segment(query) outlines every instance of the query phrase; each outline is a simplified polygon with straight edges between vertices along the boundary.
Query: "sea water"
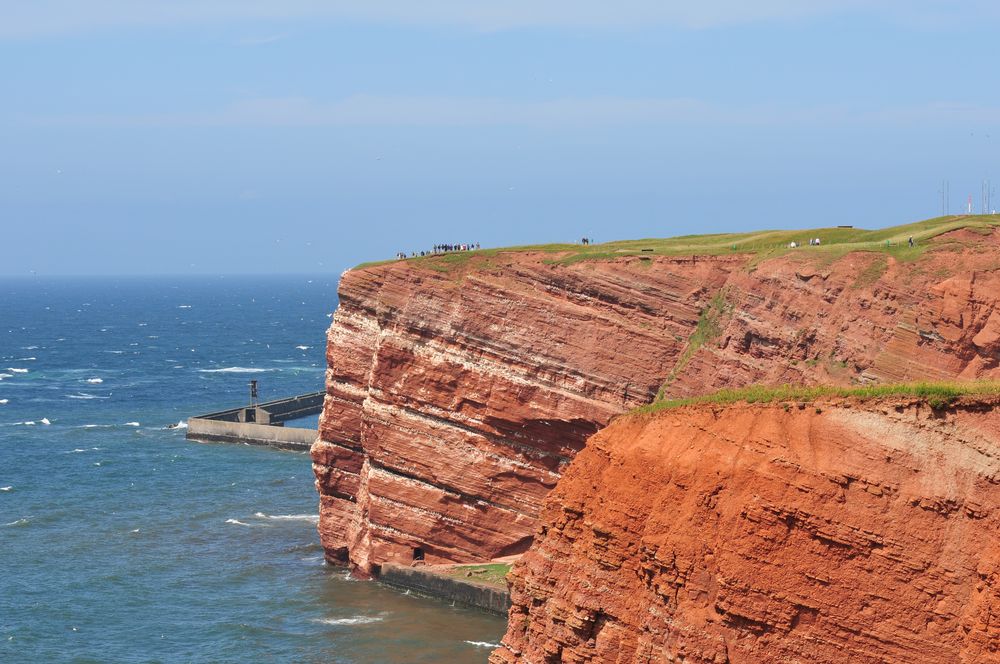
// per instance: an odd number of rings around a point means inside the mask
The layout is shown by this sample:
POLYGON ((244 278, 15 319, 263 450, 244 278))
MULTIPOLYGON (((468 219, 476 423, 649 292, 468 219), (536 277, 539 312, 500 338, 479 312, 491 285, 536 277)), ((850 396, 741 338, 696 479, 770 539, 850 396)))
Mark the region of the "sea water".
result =
POLYGON ((308 455, 246 446, 188 442, 178 424, 191 415, 245 404, 248 379, 258 379, 263 400, 323 389, 325 332, 336 304, 336 276, 284 277, 9 279, 0 281, 0 662, 484 662, 505 628, 500 618, 348 578, 344 569, 324 564, 316 530, 317 501, 308 455))

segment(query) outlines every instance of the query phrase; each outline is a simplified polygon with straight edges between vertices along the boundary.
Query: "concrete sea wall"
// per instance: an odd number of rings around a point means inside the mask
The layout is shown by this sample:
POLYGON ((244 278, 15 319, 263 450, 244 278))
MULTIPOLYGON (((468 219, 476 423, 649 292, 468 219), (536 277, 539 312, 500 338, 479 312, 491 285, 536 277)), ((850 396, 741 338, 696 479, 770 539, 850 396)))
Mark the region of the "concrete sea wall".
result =
POLYGON ((456 602, 463 605, 483 610, 494 614, 506 616, 511 605, 509 592, 506 587, 491 586, 445 575, 422 567, 410 567, 394 564, 383 564, 377 576, 379 581, 391 586, 415 591, 422 594, 456 602))

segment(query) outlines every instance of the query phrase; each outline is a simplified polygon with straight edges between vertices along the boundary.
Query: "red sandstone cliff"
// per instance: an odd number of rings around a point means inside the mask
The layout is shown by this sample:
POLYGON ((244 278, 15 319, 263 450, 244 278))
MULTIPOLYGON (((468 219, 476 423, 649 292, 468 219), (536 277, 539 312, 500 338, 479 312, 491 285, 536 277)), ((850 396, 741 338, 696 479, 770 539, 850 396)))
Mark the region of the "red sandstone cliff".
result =
POLYGON ((691 406, 648 416, 627 416, 590 439, 546 501, 536 542, 511 573, 513 606, 503 646, 492 654, 491 662, 686 662, 690 664, 817 662, 954 664, 1000 662, 1000 398, 963 401, 940 412, 913 398, 863 403, 845 399, 798 405, 691 406))
POLYGON ((1000 375, 1000 235, 956 231, 936 238, 934 246, 913 263, 900 263, 880 253, 854 253, 839 257, 802 252, 759 262, 743 254, 699 258, 633 257, 552 265, 550 253, 513 252, 474 257, 467 264, 437 272, 432 261, 405 261, 346 272, 340 284, 340 303, 328 336, 327 398, 312 456, 320 497, 320 535, 329 560, 349 561, 363 573, 382 561, 408 562, 421 553, 429 562, 475 561, 526 550, 536 529, 541 502, 585 440, 618 413, 650 401, 665 382, 668 395, 683 395, 752 382, 825 383, 1000 375))

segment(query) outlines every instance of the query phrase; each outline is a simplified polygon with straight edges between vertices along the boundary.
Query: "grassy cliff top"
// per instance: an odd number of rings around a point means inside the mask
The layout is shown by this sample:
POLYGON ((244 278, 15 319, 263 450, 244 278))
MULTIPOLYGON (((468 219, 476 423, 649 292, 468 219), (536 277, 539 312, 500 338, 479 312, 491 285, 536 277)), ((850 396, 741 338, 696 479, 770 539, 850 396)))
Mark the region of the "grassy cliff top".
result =
MULTIPOLYGON (((852 251, 872 251, 889 253, 902 260, 914 260, 926 250, 928 241, 944 233, 963 228, 988 232, 990 228, 1000 226, 1000 215, 952 215, 876 230, 842 227, 760 231, 741 233, 712 234, 616 241, 593 245, 565 244, 532 245, 458 252, 405 259, 401 262, 441 272, 449 272, 475 261, 489 267, 492 258, 501 254, 533 252, 551 254, 548 263, 566 265, 582 261, 607 260, 629 256, 709 256, 731 254, 749 254, 763 260, 793 251, 807 251, 822 258, 832 260, 852 251), (821 246, 809 246, 809 238, 821 239, 821 246), (789 249, 789 243, 798 242, 801 248, 789 249), (907 242, 911 236, 917 245, 911 248, 907 242)), ((398 262, 394 260, 362 263, 356 269, 398 262)))
POLYGON ((897 397, 912 397, 924 400, 934 408, 946 407, 962 397, 1000 395, 1000 382, 987 381, 951 382, 946 381, 891 384, 850 387, 824 386, 766 386, 756 385, 735 389, 723 389, 712 394, 682 399, 660 400, 634 410, 631 414, 649 414, 690 405, 707 404, 759 403, 808 402, 830 397, 853 398, 864 400, 897 397))

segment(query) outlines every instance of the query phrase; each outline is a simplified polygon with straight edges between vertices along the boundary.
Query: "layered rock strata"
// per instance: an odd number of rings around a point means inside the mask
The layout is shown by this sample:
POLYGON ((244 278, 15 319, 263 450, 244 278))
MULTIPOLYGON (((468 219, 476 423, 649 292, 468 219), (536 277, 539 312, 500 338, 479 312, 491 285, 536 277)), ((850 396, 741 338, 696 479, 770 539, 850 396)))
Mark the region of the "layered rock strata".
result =
POLYGON ((850 383, 951 377, 974 378, 1000 375, 1000 240, 997 233, 967 237, 968 230, 942 235, 920 259, 904 264, 885 254, 858 252, 838 257, 804 251, 766 260, 742 254, 707 257, 626 257, 559 263, 560 254, 517 252, 472 257, 463 264, 428 261, 405 261, 348 271, 340 281, 340 304, 328 334, 326 400, 312 457, 320 498, 320 534, 328 560, 348 562, 363 575, 382 562, 470 562, 525 551, 535 531, 541 502, 586 439, 620 413, 653 399, 659 390, 676 397, 749 383, 850 383))
POLYGON ((545 501, 536 542, 510 576, 513 603, 507 633, 490 662, 685 662, 689 664, 818 662, 954 664, 1000 662, 1000 399, 967 400, 939 411, 913 398, 863 402, 841 400, 804 404, 690 406, 649 416, 625 416, 592 438, 545 501))

